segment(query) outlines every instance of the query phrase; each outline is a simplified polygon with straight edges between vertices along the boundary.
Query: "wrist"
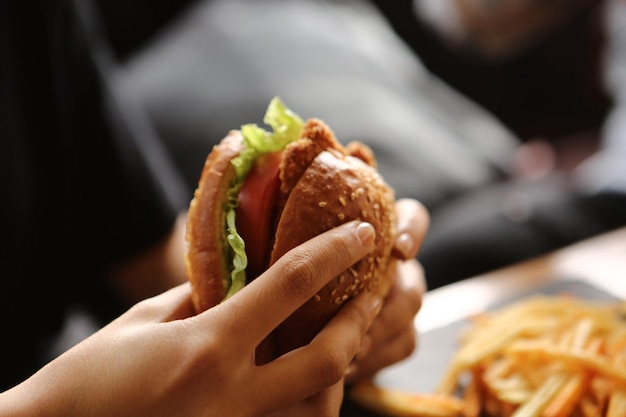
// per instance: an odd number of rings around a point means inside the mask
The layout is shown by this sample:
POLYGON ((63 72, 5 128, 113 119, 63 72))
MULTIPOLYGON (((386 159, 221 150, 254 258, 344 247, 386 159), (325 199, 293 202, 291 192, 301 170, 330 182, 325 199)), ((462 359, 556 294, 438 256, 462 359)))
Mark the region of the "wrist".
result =
POLYGON ((0 393, 0 417, 49 417, 66 416, 75 415, 68 411, 72 408, 67 405, 71 402, 71 389, 68 389, 68 384, 63 383, 63 378, 52 375, 48 365, 26 380, 18 385, 4 392, 0 393))
POLYGON ((46 407, 43 404, 40 390, 33 387, 30 380, 24 382, 4 392, 0 393, 0 417, 22 417, 33 416, 42 417, 56 415, 50 410, 46 411, 46 407))

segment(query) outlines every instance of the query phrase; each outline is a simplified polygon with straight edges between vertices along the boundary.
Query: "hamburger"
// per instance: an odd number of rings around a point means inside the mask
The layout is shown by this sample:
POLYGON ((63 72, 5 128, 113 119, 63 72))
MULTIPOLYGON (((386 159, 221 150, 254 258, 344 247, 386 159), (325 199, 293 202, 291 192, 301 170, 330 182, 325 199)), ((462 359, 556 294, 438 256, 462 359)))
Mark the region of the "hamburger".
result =
POLYGON ((370 222, 376 230, 374 249, 364 258, 335 278, 277 328, 257 350, 257 363, 265 363, 286 352, 309 343, 343 304, 361 291, 377 291, 383 296, 389 291, 394 261, 392 250, 396 234, 395 193, 377 171, 375 158, 370 148, 359 142, 342 145, 323 121, 313 118, 305 121, 285 106, 278 97, 270 102, 264 120, 271 132, 252 123, 230 132, 208 155, 188 211, 186 269, 192 288, 192 301, 197 314, 225 301, 268 268, 290 249, 332 228, 353 220, 370 222))

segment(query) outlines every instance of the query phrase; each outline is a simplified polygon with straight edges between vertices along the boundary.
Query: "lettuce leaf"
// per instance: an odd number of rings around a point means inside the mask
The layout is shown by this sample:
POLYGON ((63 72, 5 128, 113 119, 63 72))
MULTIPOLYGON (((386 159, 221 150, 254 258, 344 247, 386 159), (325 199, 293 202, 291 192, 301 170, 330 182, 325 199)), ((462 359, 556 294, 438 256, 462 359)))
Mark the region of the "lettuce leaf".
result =
POLYGON ((243 138, 244 148, 238 157, 234 158, 231 162, 236 171, 236 177, 227 194, 226 221, 226 234, 232 260, 232 266, 226 299, 233 295, 246 285, 246 277, 247 257, 245 251, 245 243, 236 230, 236 210, 238 203, 238 194, 247 175, 258 158, 264 154, 283 150, 290 143, 299 139, 304 123, 303 119, 286 107, 279 97, 274 97, 268 106, 263 122, 272 128, 271 132, 254 124, 247 124, 240 127, 243 138))

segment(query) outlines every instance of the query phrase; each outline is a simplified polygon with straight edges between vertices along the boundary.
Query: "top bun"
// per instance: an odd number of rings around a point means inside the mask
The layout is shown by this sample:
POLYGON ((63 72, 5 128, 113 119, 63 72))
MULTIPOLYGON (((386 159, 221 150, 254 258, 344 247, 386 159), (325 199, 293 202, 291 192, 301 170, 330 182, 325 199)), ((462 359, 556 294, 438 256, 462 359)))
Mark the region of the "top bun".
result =
POLYGON ((308 343, 345 302, 363 290, 374 291, 383 296, 388 292, 393 275, 394 259, 391 255, 396 233, 395 194, 376 170, 373 155, 370 149, 361 143, 352 143, 345 148, 337 142, 331 130, 321 120, 309 119, 304 129, 301 140, 290 144, 285 151, 281 173, 284 189, 293 184, 293 188, 283 190, 288 196, 277 226, 271 260, 271 265, 289 250, 322 233, 349 221, 358 220, 370 222, 376 231, 374 250, 364 258, 332 280, 310 300, 285 321, 274 333, 279 354, 308 343), (301 174, 294 174, 294 165, 307 166, 301 174), (296 182, 284 179, 291 176, 299 177, 296 182), (323 150, 319 152, 319 144, 323 144, 323 150), (306 161, 313 154, 313 161, 306 161), (305 160, 301 163, 293 162, 305 160))

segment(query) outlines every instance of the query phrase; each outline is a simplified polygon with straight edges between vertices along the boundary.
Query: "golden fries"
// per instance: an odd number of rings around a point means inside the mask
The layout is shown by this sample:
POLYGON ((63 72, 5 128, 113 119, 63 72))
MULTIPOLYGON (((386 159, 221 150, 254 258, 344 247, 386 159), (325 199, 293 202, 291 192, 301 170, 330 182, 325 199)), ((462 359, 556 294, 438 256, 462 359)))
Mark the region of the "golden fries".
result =
POLYGON ((449 367, 441 379, 435 394, 425 395, 387 390, 370 385, 357 387, 352 396, 359 402, 387 416, 417 417, 626 417, 626 302, 602 303, 562 295, 531 297, 496 311, 487 312, 473 319, 471 327, 461 336, 458 349, 449 367))
POLYGON ((454 396, 458 390, 469 389, 470 385, 482 386, 482 412, 492 417, 549 417, 590 416, 609 417, 626 416, 626 328, 626 322, 622 319, 623 307, 622 303, 598 303, 567 296, 536 296, 511 305, 501 310, 487 313, 475 322, 474 328, 462 339, 460 347, 438 389, 438 394, 454 396), (464 375, 469 375, 473 382, 464 388, 460 382, 464 375))
POLYGON ((462 400, 449 396, 431 394, 419 395, 407 392, 390 390, 377 387, 369 383, 363 383, 355 386, 351 389, 350 394, 352 399, 372 410, 387 416, 400 417, 458 417, 462 415, 464 405, 462 400))

